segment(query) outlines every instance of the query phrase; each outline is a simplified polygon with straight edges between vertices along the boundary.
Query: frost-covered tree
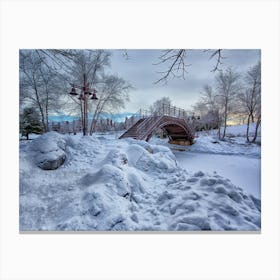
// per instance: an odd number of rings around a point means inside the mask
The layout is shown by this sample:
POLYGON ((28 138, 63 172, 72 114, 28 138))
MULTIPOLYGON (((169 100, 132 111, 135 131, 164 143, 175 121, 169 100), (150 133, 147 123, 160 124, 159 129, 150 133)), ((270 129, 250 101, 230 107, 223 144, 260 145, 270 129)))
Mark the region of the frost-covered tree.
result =
POLYGON ((168 114, 172 105, 172 103, 169 97, 164 97, 160 99, 155 101, 150 107, 150 110, 151 114, 160 114, 158 115, 164 114, 168 114))
POLYGON ((49 111, 56 111, 60 109, 60 100, 61 96, 64 92, 63 87, 63 83, 55 70, 47 64, 49 63, 48 58, 44 56, 35 50, 20 50, 20 102, 22 106, 32 106, 36 108, 39 113, 41 118, 42 126, 44 132, 48 131, 49 121, 49 111))
MULTIPOLYGON (((102 113, 116 112, 119 108, 124 108, 125 101, 128 101, 128 91, 132 88, 128 82, 121 78, 115 75, 107 75, 105 69, 110 66, 110 59, 111 53, 104 50, 72 50, 71 55, 72 55, 71 72, 72 72, 70 76, 74 84, 81 85, 84 83, 84 76, 86 79, 87 87, 92 88, 97 90, 97 95, 98 99, 93 101, 89 100, 88 103, 88 111, 89 112, 84 112, 85 108, 83 105, 83 99, 73 99, 76 104, 76 108, 80 110, 81 116, 87 116, 87 113, 91 112, 93 117, 90 126, 90 135, 95 130, 95 126, 102 113)), ((88 127, 88 118, 80 118, 85 122, 85 126, 88 127)))
POLYGON ((27 138, 28 141, 29 139, 29 134, 32 133, 39 134, 43 132, 43 131, 40 120, 40 116, 36 109, 32 107, 27 107, 26 109, 25 107, 20 117, 20 130, 21 134, 27 138))
POLYGON ((222 114, 223 122, 223 127, 224 125, 223 133, 221 138, 224 139, 226 134, 227 122, 229 114, 232 112, 235 106, 236 102, 237 96, 240 92, 241 88, 240 81, 240 75, 230 68, 228 68, 224 71, 220 71, 215 80, 216 84, 217 94, 217 98, 218 102, 223 109, 223 116, 222 114))
MULTIPOLYGON (((102 84, 101 78, 104 73, 104 69, 110 64, 110 52, 102 50, 71 50, 71 61, 69 66, 70 74, 69 78, 73 84, 78 85, 81 89, 81 86, 85 88, 92 88, 96 89, 101 82, 102 84)), ((83 96, 82 90, 80 96, 77 100, 75 97, 68 96, 74 101, 73 105, 76 105, 75 109, 80 112, 83 127, 85 136, 88 132, 88 117, 89 107, 92 100, 88 99, 87 97, 83 96)))
POLYGON ((71 53, 72 56, 68 66, 71 73, 69 79, 74 83, 82 85, 83 83, 83 79, 84 73, 87 77, 88 87, 94 87, 100 82, 100 78, 104 72, 105 68, 110 65, 110 57, 111 55, 109 51, 101 50, 102 49, 94 50, 90 50, 84 49, 86 50, 72 50, 71 53))
POLYGON ((129 97, 128 92, 133 88, 128 82, 121 78, 117 76, 113 75, 103 75, 101 78, 102 83, 99 84, 98 89, 98 99, 96 103, 92 104, 93 117, 90 128, 90 134, 94 133, 96 124, 102 113, 108 113, 117 112, 119 109, 124 108, 126 101, 129 101, 129 97))
POLYGON ((201 117, 200 122, 200 126, 206 128, 204 129, 218 128, 218 133, 220 138, 221 116, 222 109, 220 103, 217 101, 219 100, 217 94, 214 90, 210 85, 205 85, 203 88, 202 92, 200 94, 200 98, 198 102, 193 106, 193 109, 195 113, 199 113, 201 117))
POLYGON ((207 104, 206 104, 201 100, 199 100, 199 101, 195 103, 192 107, 193 109, 193 113, 202 117, 206 114, 207 114, 208 110, 209 110, 207 106, 207 104))
POLYGON ((257 135, 261 119, 261 63, 259 62, 249 69, 245 75, 244 79, 245 87, 242 93, 239 94, 239 101, 242 108, 244 112, 247 116, 247 124, 246 137, 248 142, 255 142, 257 135), (256 119, 256 129, 252 140, 250 140, 249 133, 250 122, 254 123, 256 119))
POLYGON ((115 110, 124 106, 124 103, 127 99, 127 88, 131 86, 122 79, 116 76, 105 74, 105 69, 110 66, 110 52, 103 50, 53 50, 49 49, 43 50, 40 49, 36 50, 20 50, 20 98, 21 106, 32 106, 38 109, 41 119, 43 130, 44 132, 48 131, 49 123, 48 119, 50 113, 63 111, 72 115, 81 115, 82 124, 86 133, 88 126, 88 114, 89 110, 93 111, 95 120, 97 120, 101 112, 105 110, 115 110), (68 94, 73 84, 76 86, 78 93, 85 91, 85 89, 98 89, 98 101, 83 97, 77 98, 68 94), (85 102, 86 98, 88 102, 85 102))

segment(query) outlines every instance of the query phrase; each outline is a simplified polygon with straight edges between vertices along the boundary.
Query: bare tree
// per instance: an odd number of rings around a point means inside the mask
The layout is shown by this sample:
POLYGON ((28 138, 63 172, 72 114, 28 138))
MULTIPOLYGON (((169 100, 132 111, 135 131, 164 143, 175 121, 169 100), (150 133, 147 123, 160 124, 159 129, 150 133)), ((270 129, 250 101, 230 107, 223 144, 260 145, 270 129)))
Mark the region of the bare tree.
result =
POLYGON ((112 75, 105 75, 105 68, 110 65, 110 52, 102 50, 24 50, 20 51, 20 100, 22 106, 29 105, 35 106, 39 111, 44 132, 48 131, 49 121, 49 112, 60 111, 63 109, 60 105, 64 105, 63 110, 71 113, 80 112, 83 125, 87 127, 88 119, 88 106, 85 106, 85 96, 76 97, 67 94, 70 90, 70 86, 74 86, 82 91, 88 88, 98 89, 98 95, 99 99, 94 111, 94 120, 98 119, 101 112, 108 111, 113 111, 124 107, 124 103, 128 98, 128 90, 132 87, 127 82, 120 78, 112 75))
POLYGON ((254 143, 255 143, 257 138, 258 132, 259 127, 261 123, 261 103, 259 103, 256 108, 256 118, 257 118, 255 130, 254 136, 251 142, 254 143))
POLYGON ((92 108, 93 112, 93 117, 90 128, 90 135, 95 131, 95 127, 97 122, 99 118, 102 113, 115 112, 122 108, 125 106, 125 102, 129 100, 128 92, 132 89, 132 86, 122 78, 112 75, 103 75, 101 79, 103 82, 99 84, 98 91, 98 99, 96 104, 94 104, 92 108))
POLYGON ((155 101, 150 107, 149 109, 151 113, 152 114, 156 114, 160 115, 163 114, 167 114, 170 110, 172 103, 169 97, 164 97, 160 99, 155 101))
POLYGON ((216 77, 216 84, 218 95, 217 94, 218 101, 222 107, 223 109, 223 124, 224 128, 222 136, 222 140, 223 139, 225 138, 227 125, 228 116, 232 109, 235 102, 236 102, 236 98, 240 91, 241 87, 239 81, 240 75, 232 70, 231 68, 227 68, 226 71, 221 71, 216 77))
POLYGON ((195 112, 199 112, 201 117, 200 123, 208 129, 211 128, 218 128, 218 134, 220 139, 221 120, 221 116, 222 110, 221 104, 217 101, 219 101, 217 94, 216 94, 213 89, 210 85, 206 85, 203 87, 203 91, 199 94, 201 94, 200 100, 193 106, 193 108, 195 112))
POLYGON ((40 113, 43 130, 44 132, 48 131, 49 120, 49 110, 54 110, 52 111, 58 110, 60 97, 61 84, 60 84, 55 71, 51 68, 46 66, 46 62, 47 58, 43 56, 39 56, 37 52, 33 50, 20 50, 20 99, 21 105, 31 105, 38 109, 40 113))
POLYGON ((100 77, 104 72, 105 67, 110 66, 110 59, 111 53, 107 51, 99 49, 100 50, 72 50, 71 53, 70 67, 71 75, 71 79, 73 83, 77 83, 82 84, 83 82, 83 77, 84 73, 87 76, 88 86, 92 87, 98 84, 100 77))
MULTIPOLYGON (((162 71, 158 73, 161 74, 161 78, 158 79, 155 83, 165 82, 166 83, 171 78, 180 78, 185 79, 185 76, 187 72, 187 68, 191 66, 191 64, 187 64, 186 59, 186 55, 188 51, 189 50, 183 49, 170 49, 166 50, 163 50, 161 56, 160 54, 159 61, 154 65, 158 65, 162 64, 167 65, 166 71, 162 71)), ((204 52, 211 52, 210 59, 212 59, 216 58, 216 62, 212 70, 211 69, 212 72, 221 71, 220 66, 221 65, 224 58, 222 55, 222 49, 213 50, 207 49, 208 50, 204 50, 204 52)))
POLYGON ((81 93, 78 99, 71 97, 73 101, 77 104, 80 112, 82 123, 84 136, 88 134, 88 112, 89 110, 88 105, 88 101, 90 101, 87 96, 84 96, 83 89, 88 88, 96 88, 101 81, 100 78, 103 75, 105 67, 109 66, 110 62, 110 54, 108 51, 100 50, 71 50, 71 58, 69 62, 68 66, 70 70, 70 78, 73 84, 78 86, 78 88, 81 88, 81 93))
POLYGON ((206 103, 200 99, 199 101, 195 103, 192 107, 193 109, 193 113, 203 117, 208 111, 208 107, 206 103))
POLYGON ((202 103, 204 103, 207 107, 208 111, 215 111, 217 106, 217 98, 216 94, 213 89, 210 85, 204 85, 203 90, 201 93, 201 99, 202 103))
POLYGON ((248 142, 255 142, 256 140, 258 129, 261 119, 261 63, 259 62, 255 66, 251 67, 247 72, 244 79, 245 81, 245 88, 243 92, 239 94, 239 100, 240 104, 244 111, 247 116, 247 124, 246 137, 248 142), (256 128, 253 139, 251 141, 249 135, 250 122, 254 123, 256 117, 257 121, 256 128))

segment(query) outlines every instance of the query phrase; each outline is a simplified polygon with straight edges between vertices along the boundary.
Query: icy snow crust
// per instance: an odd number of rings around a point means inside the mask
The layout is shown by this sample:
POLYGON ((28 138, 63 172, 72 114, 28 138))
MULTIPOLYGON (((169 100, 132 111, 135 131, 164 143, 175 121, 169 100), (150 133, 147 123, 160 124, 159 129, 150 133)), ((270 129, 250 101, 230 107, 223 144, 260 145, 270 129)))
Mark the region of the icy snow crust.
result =
POLYGON ((210 175, 200 171, 193 174, 189 173, 178 165, 175 157, 168 147, 150 144, 146 142, 132 139, 114 140, 99 140, 95 137, 65 136, 52 132, 44 135, 31 142, 21 143, 20 150, 20 230, 68 230, 75 231, 79 230, 102 231, 190 231, 213 230, 260 230, 261 223, 260 200, 246 193, 242 189, 235 186, 227 179, 216 174, 210 175), (42 170, 36 166, 36 155, 40 155, 42 151, 66 152, 66 162, 56 170, 48 171, 42 170))

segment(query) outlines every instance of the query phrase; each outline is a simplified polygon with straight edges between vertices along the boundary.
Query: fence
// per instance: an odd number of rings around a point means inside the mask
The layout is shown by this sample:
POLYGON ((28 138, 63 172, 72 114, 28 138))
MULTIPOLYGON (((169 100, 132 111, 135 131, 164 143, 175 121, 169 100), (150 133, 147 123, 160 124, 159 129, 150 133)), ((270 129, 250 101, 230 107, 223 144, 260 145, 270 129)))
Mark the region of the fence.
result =
MULTIPOLYGON (((72 121, 52 122, 49 123, 49 131, 56 131, 63 134, 71 134, 71 133, 75 134, 83 131, 83 127, 82 122, 81 120, 74 120, 72 121)), ((95 128, 95 132, 99 132, 112 131, 121 130, 125 129, 124 123, 121 123, 115 122, 111 119, 101 119, 97 121, 95 128)), ((89 124, 90 124, 92 120, 89 120, 89 124)))
MULTIPOLYGON (((184 119, 188 122, 194 122, 200 119, 200 117, 193 114, 187 113, 187 111, 181 108, 174 106, 170 106, 170 104, 164 104, 164 102, 161 106, 153 110, 149 110, 139 109, 136 113, 129 117, 125 118, 124 122, 115 122, 111 119, 98 119, 95 128, 95 132, 116 131, 121 130, 128 129, 141 119, 150 117, 151 116, 162 116, 164 115, 184 119)), ((69 133, 75 133, 82 132, 83 129, 81 120, 73 120, 75 121, 53 122, 49 123, 49 131, 56 131, 64 134, 69 133)), ((89 124, 91 123, 91 119, 89 119, 89 124)))

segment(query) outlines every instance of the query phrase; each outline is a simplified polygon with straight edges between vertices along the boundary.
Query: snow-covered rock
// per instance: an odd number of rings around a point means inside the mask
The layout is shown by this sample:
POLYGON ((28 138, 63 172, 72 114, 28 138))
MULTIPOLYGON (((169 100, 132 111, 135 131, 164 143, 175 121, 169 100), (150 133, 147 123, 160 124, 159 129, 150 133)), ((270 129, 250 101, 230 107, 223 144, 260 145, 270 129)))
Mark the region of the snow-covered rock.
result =
POLYGON ((66 142, 65 137, 56 132, 49 132, 35 139, 32 143, 30 147, 30 151, 32 151, 34 155, 34 160, 36 165, 42 169, 47 170, 52 170, 56 169, 61 166, 64 162, 66 158, 66 152, 65 154, 66 146, 66 142))

